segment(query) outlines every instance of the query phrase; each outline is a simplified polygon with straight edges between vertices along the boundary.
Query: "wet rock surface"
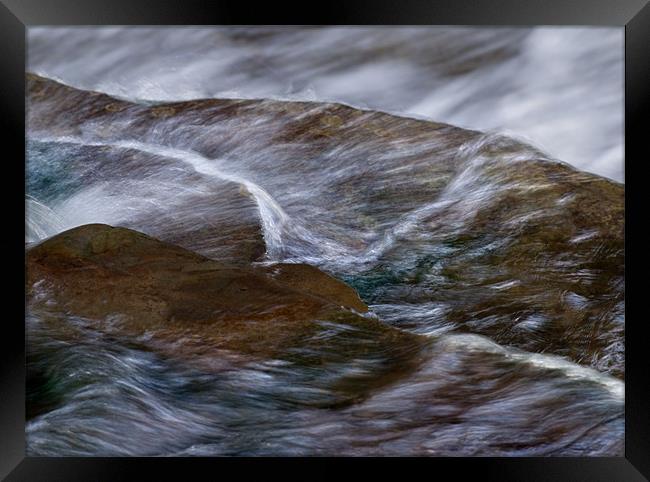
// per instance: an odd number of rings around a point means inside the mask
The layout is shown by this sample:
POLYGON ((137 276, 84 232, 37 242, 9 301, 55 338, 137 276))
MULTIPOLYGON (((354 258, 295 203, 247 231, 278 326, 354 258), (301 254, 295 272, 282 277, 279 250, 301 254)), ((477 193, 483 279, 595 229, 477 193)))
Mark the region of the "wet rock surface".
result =
POLYGON ((55 236, 28 248, 28 322, 31 423, 29 430, 31 454, 253 454, 612 455, 622 453, 624 350, 624 186, 574 169, 515 139, 334 104, 257 100, 215 99, 159 104, 139 104, 74 89, 29 73, 27 81, 29 123, 28 192, 59 216, 58 224, 33 231, 55 236), (115 423, 98 411, 94 389, 107 394, 129 421, 157 420, 158 439, 149 438, 144 424, 133 446, 120 441, 115 423), (164 414, 172 413, 182 431, 166 433, 164 414), (88 415, 71 422, 65 415, 66 404, 88 415), (58 429, 69 422, 86 445, 58 429), (103 436, 88 430, 106 424, 103 436))
MULTIPOLYGON (((225 265, 191 252, 128 229, 96 224, 82 226, 59 234, 29 249, 27 253, 27 292, 29 305, 37 305, 46 298, 45 306, 52 306, 55 299, 59 310, 78 316, 95 319, 102 322, 111 317, 128 331, 136 330, 188 328, 199 330, 209 344, 242 350, 257 343, 260 352, 265 352, 267 346, 282 349, 283 337, 295 335, 319 318, 356 318, 349 310, 368 311, 366 307, 350 287, 313 267, 302 265, 279 265, 269 268, 244 268, 225 265)), ((372 323, 357 316, 362 324, 372 323)))
MULTIPOLYGON (((371 357, 390 352, 396 367, 384 362, 376 364, 372 373, 335 382, 341 387, 347 383, 346 396, 360 397, 370 386, 383 385, 387 374, 389 379, 409 369, 423 340, 383 324, 375 319, 356 315, 368 309, 349 286, 311 266, 279 264, 272 267, 246 267, 226 265, 129 229, 95 224, 82 226, 59 234, 27 250, 27 297, 29 310, 61 326, 69 340, 79 336, 78 328, 66 321, 67 316, 82 319, 84 329, 90 328, 107 336, 125 337, 132 342, 145 339, 149 348, 210 370, 209 357, 221 358, 226 353, 256 359, 280 358, 308 366, 337 362, 354 362, 357 357, 371 357), (328 354, 321 351, 314 356, 309 350, 319 349, 319 337, 335 337, 328 354)), ((32 389, 43 390, 38 380, 32 389)))
POLYGON ((216 99, 153 105, 132 104, 97 93, 80 91, 29 73, 30 131, 56 133, 65 146, 67 180, 85 186, 82 194, 62 204, 64 212, 77 209, 91 197, 109 195, 112 201, 124 190, 123 173, 129 172, 130 192, 142 193, 120 212, 120 203, 112 204, 108 214, 121 224, 219 260, 245 265, 257 260, 308 262, 352 284, 385 321, 417 332, 450 329, 486 335, 499 342, 537 352, 555 353, 622 378, 624 371, 623 266, 624 186, 547 159, 542 153, 511 139, 334 104, 216 99), (394 302, 445 315, 430 317, 425 325, 393 313, 394 302), (264 180, 256 185, 241 182, 248 178, 264 180), (150 192, 163 186, 164 197, 150 192), (165 176, 174 171, 173 183, 165 176))

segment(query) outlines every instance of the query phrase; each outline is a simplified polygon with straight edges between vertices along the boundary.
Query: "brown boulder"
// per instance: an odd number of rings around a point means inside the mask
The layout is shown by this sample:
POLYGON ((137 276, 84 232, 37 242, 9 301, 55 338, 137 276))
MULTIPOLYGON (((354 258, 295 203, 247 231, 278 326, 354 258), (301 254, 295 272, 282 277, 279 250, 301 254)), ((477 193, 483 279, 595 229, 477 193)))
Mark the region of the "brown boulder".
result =
POLYGON ((265 267, 265 271, 276 281, 293 286, 315 296, 323 298, 347 308, 349 308, 361 313, 367 312, 368 308, 359 297, 355 290, 351 288, 343 282, 335 278, 324 273, 317 268, 307 264, 299 264, 279 263, 265 267))
POLYGON ((379 322, 355 315, 349 308, 362 312, 368 310, 352 288, 312 267, 304 265, 277 265, 258 268, 225 265, 179 247, 162 242, 136 231, 99 224, 90 224, 66 231, 35 246, 27 251, 27 285, 28 305, 33 309, 44 309, 95 320, 102 326, 109 320, 113 329, 135 334, 153 331, 170 337, 179 332, 193 332, 205 337, 206 343, 216 347, 257 354, 268 354, 280 351, 290 338, 300 337, 317 328, 317 320, 335 320, 370 328, 380 334, 393 331, 379 322))

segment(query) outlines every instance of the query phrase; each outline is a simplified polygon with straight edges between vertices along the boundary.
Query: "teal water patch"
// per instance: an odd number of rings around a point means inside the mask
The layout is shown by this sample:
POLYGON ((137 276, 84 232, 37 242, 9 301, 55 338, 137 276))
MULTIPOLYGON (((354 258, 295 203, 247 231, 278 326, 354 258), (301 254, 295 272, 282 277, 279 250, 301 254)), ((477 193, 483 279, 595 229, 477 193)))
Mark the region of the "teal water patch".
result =
POLYGON ((356 290, 360 297, 365 303, 370 304, 380 302, 386 290, 394 286, 404 284, 417 284, 418 280, 410 269, 400 269, 388 266, 381 266, 362 273, 350 275, 341 275, 340 278, 347 284, 356 290))
POLYGON ((466 283, 474 284, 476 281, 471 271, 467 270, 466 263, 471 261, 486 264, 485 258, 500 247, 493 244, 491 235, 462 233, 457 235, 445 237, 434 241, 415 242, 401 247, 388 255, 381 263, 367 270, 355 274, 336 273, 338 277, 355 289, 363 301, 368 304, 383 303, 396 297, 420 302, 434 291, 450 289, 466 283))
POLYGON ((27 194, 42 202, 49 204, 60 200, 81 189, 83 184, 78 170, 74 165, 74 159, 78 157, 81 147, 70 144, 64 144, 52 142, 45 142, 29 139, 27 145, 26 180, 27 194))

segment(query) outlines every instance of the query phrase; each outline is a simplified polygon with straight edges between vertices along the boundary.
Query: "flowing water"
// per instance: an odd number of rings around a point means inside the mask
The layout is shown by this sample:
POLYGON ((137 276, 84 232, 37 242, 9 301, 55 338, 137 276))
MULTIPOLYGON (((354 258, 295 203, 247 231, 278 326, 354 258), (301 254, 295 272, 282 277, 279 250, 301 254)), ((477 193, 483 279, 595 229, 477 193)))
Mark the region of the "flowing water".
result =
MULTIPOLYGON (((318 30, 174 29, 169 37, 154 29, 30 29, 30 69, 138 102, 89 98, 85 92, 31 86, 27 154, 27 244, 37 242, 74 226, 96 222, 131 228, 234 265, 272 265, 279 262, 312 264, 352 285, 371 309, 366 316, 414 338, 388 345, 366 330, 322 319, 317 332, 274 358, 206 348, 197 337, 183 336, 170 344, 147 334, 134 338, 59 309, 49 298, 46 281, 33 289, 46 308, 30 310, 27 320, 28 388, 27 451, 35 455, 622 455, 624 426, 624 307, 621 185, 576 170, 521 140, 329 104, 264 100, 166 105, 148 101, 220 97, 237 85, 237 97, 305 98, 306 93, 356 104, 435 115, 449 112, 437 121, 480 112, 479 123, 491 113, 526 129, 536 123, 527 118, 535 109, 510 99, 512 92, 489 98, 477 78, 493 84, 517 71, 534 78, 532 59, 552 47, 549 31, 441 29, 318 30), (354 46, 348 56, 335 56, 340 42, 354 46), (421 85, 422 72, 436 72, 429 85, 421 85), (125 48, 137 50, 124 62, 125 48)), ((604 30, 597 43, 581 42, 595 31, 567 29, 564 34, 575 41, 556 58, 557 77, 574 62, 592 78, 601 59, 585 60, 586 50, 616 46, 620 32, 604 30)), ((621 154, 616 129, 569 144, 602 167, 621 154)), ((533 105, 556 88, 541 77, 532 83, 511 80, 533 105)), ((617 121, 617 112, 600 120, 577 108, 568 123, 589 115, 588 128, 596 132, 617 121)), ((595 109, 610 108, 613 97, 586 83, 581 86, 601 100, 595 109)), ((615 77, 615 61, 602 68, 615 77)), ((621 180, 615 171, 594 170, 621 180)))
POLYGON ((300 28, 279 27, 243 28, 171 28, 119 27, 98 29, 83 27, 61 28, 34 27, 29 29, 28 70, 85 89, 97 90, 128 99, 183 100, 202 98, 272 98, 344 102, 356 106, 417 116, 469 128, 515 132, 560 160, 618 181, 623 181, 623 28, 541 28, 379 27, 300 28))

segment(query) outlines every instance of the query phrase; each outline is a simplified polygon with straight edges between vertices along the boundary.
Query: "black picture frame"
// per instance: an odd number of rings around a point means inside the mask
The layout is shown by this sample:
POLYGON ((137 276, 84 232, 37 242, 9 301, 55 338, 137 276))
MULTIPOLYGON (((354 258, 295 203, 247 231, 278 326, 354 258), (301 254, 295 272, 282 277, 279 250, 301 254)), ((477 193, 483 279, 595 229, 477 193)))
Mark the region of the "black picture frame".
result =
POLYGON ((7 269, 3 291, 5 312, 0 339, 0 476, 12 481, 139 480, 196 476, 198 469, 211 477, 224 476, 224 469, 236 469, 239 477, 253 469, 277 469, 286 475, 333 477, 341 473, 341 467, 384 470, 388 464, 395 466, 409 465, 435 477, 445 468, 461 478, 468 470, 480 478, 502 480, 636 481, 650 478, 650 425, 647 366, 642 329, 645 320, 640 315, 644 284, 636 282, 647 267, 640 245, 642 220, 643 177, 639 173, 646 134, 642 118, 650 109, 650 7, 645 0, 517 0, 371 1, 319 2, 301 7, 271 2, 252 6, 243 2, 147 0, 0 0, 0 127, 5 136, 2 152, 4 174, 4 230, 0 243, 7 269), (434 458, 379 459, 343 458, 334 460, 319 458, 306 459, 174 458, 38 458, 25 456, 25 365, 24 294, 24 190, 25 120, 25 76, 26 28, 38 25, 222 25, 226 24, 349 25, 543 25, 618 26, 625 29, 625 58, 626 336, 626 414, 625 457, 599 458, 434 458))

